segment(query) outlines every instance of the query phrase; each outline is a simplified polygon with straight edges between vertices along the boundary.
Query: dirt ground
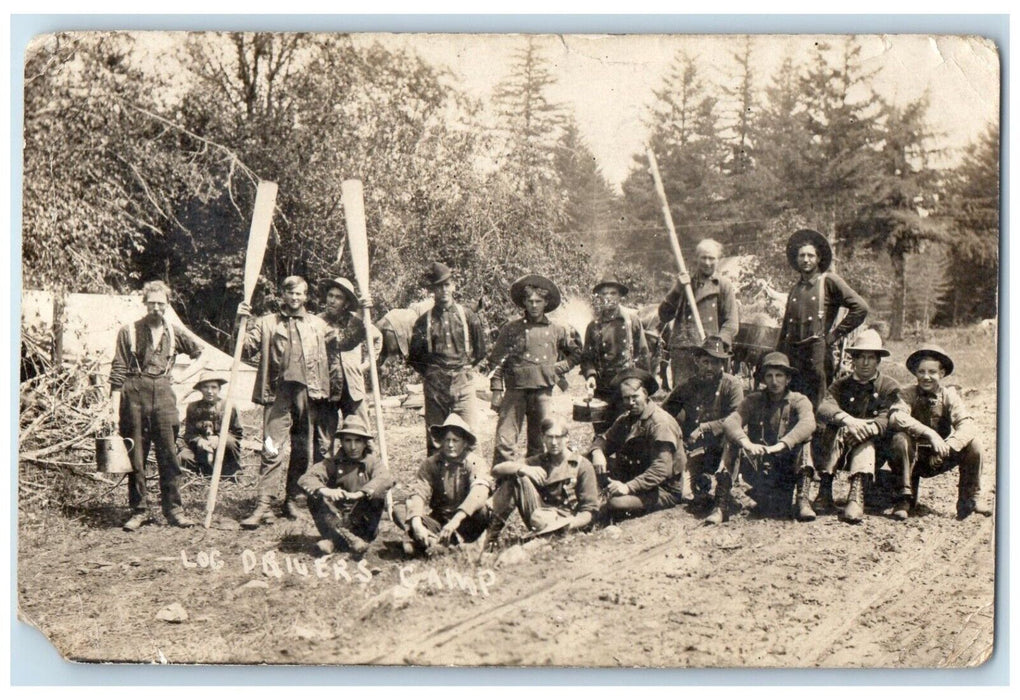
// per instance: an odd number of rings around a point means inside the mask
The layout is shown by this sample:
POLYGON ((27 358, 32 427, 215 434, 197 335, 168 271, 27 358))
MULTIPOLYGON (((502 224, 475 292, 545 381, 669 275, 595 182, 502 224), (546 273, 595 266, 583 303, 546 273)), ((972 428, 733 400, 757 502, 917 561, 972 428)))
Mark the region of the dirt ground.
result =
MULTIPOLYGON (((406 560, 389 521, 367 557, 358 564, 342 554, 316 560, 311 520, 283 521, 248 533, 235 525, 253 506, 253 457, 238 484, 225 484, 212 530, 167 528, 161 519, 131 535, 119 529, 128 509, 123 485, 67 513, 23 503, 19 506, 18 590, 21 619, 37 626, 69 660, 175 663, 400 664, 724 667, 963 667, 983 663, 993 652, 995 518, 973 516, 962 522, 955 520, 956 472, 922 482, 919 511, 904 524, 891 519, 886 477, 871 489, 865 522, 853 527, 828 514, 804 525, 787 518, 761 517, 745 509, 720 528, 703 527, 703 512, 677 508, 588 533, 534 542, 476 562, 468 551, 426 560, 406 560), (164 621, 164 609, 176 603, 181 621, 164 621)), ((985 496, 994 503, 996 402, 994 337, 953 330, 935 338, 955 356, 958 371, 948 382, 958 384, 978 423, 985 456, 985 496)), ((424 430, 417 414, 398 409, 386 413, 391 466, 405 484, 424 445, 424 430)), ((206 482, 191 476, 184 486, 185 505, 197 516, 204 509, 206 482)), ((894 344, 882 370, 905 382, 906 344, 894 344)), ((490 456, 495 416, 489 410, 481 451, 490 456)), ((569 417, 572 396, 557 393, 556 412, 569 417)), ((591 436, 589 426, 575 424, 572 436, 583 447, 591 436)), ((837 502, 846 497, 847 483, 843 474, 836 485, 837 502)), ((579 396, 581 381, 573 374, 571 395, 579 396)))

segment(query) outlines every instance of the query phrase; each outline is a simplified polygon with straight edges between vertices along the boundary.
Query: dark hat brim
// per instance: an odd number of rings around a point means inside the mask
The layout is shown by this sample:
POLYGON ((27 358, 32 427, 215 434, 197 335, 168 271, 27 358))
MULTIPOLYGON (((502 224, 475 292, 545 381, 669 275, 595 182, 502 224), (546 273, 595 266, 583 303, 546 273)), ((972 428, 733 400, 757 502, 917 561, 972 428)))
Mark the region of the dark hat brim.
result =
POLYGON ((706 348, 702 346, 693 346, 692 349, 697 353, 724 360, 731 359, 732 353, 724 351, 720 353, 706 348))
POLYGON ((618 391, 622 383, 629 379, 639 379, 645 388, 649 396, 654 395, 659 389, 659 384, 654 375, 646 371, 639 368, 630 368, 620 372, 613 378, 612 383, 613 387, 618 391))
POLYGON ((452 278, 452 269, 447 266, 440 264, 429 271, 423 278, 423 283, 425 287, 431 287, 435 285, 440 284, 452 278), (434 274, 438 272, 438 275, 434 274))
POLYGON ((545 313, 551 312, 561 304, 561 294, 556 284, 544 276, 532 274, 524 276, 514 281, 510 288, 510 297, 514 304, 523 308, 525 299, 525 288, 529 286, 541 288, 548 291, 546 302, 545 313))
POLYGON ((907 359, 905 364, 908 370, 913 374, 922 360, 927 359, 938 359, 942 365, 946 376, 952 375, 954 368, 954 361, 946 354, 938 350, 923 348, 912 353, 907 359))
POLYGON ((880 357, 887 357, 891 355, 890 351, 884 348, 873 348, 861 347, 855 348, 851 347, 847 347, 846 352, 852 357, 857 354, 869 352, 873 353, 880 357))
POLYGON ((592 293, 597 294, 601 288, 611 286, 616 287, 619 291, 621 296, 626 296, 630 289, 624 284, 616 280, 600 280, 592 289, 592 293))
POLYGON ((832 249, 827 239, 820 232, 810 229, 800 229, 791 235, 787 243, 786 251, 788 262, 795 270, 800 270, 797 261, 797 254, 800 248, 809 244, 815 246, 819 256, 818 269, 821 273, 827 271, 831 265, 832 257, 832 249))
POLYGON ((458 425, 440 424, 431 426, 430 425, 429 432, 433 440, 437 443, 441 441, 442 437, 446 432, 451 430, 456 432, 468 442, 469 446, 474 447, 477 443, 477 437, 470 431, 458 425))

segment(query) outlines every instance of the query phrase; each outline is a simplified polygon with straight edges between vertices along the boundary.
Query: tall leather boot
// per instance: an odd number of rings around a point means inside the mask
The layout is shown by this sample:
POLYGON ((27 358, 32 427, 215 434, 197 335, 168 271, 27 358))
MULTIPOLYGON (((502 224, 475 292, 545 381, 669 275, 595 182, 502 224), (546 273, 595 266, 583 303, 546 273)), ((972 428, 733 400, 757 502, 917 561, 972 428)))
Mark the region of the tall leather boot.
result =
POLYGON ((816 514, 811 505, 810 492, 812 480, 812 469, 804 469, 801 472, 796 488, 796 504, 797 510, 796 519, 802 522, 807 522, 815 520, 816 514))
POLYGON ((818 492, 813 502, 813 510, 817 513, 831 512, 834 508, 833 497, 833 487, 834 475, 824 472, 820 474, 820 484, 818 492))
POLYGON ((992 510, 987 506, 981 504, 980 491, 980 481, 981 465, 979 460, 966 460, 958 466, 960 471, 958 489, 957 512, 957 519, 962 520, 975 513, 988 517, 992 515, 992 510))
POLYGON ((850 481, 850 490, 846 506, 843 515, 846 522, 853 523, 857 523, 862 520, 864 512, 864 481, 866 474, 851 474, 850 481))
POLYGON ((716 480, 716 489, 713 509, 704 521, 704 525, 718 525, 728 520, 729 511, 733 508, 732 489, 732 478, 728 472, 723 471, 718 474, 716 480))
POLYGON ((272 510, 273 503, 271 497, 267 496, 260 496, 255 509, 249 517, 239 522, 240 526, 245 529, 255 529, 262 525, 266 525, 271 524, 276 520, 272 510))

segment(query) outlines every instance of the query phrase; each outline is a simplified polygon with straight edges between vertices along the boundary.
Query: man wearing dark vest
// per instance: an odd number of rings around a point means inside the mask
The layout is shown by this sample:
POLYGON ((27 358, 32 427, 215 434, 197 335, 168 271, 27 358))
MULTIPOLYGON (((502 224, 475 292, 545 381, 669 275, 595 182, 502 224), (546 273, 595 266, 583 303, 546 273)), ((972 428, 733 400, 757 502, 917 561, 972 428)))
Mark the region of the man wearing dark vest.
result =
POLYGON ((791 389, 807 396, 816 409, 825 395, 826 389, 834 377, 835 365, 832 348, 864 321, 868 313, 868 304, 841 278, 828 270, 832 261, 832 250, 826 238, 815 230, 802 229, 795 232, 787 242, 786 253, 789 264, 800 273, 800 278, 790 291, 780 331, 777 350, 787 355, 791 364, 797 371, 791 384, 791 389), (847 314, 838 325, 834 324, 838 310, 842 307, 847 308, 847 314))
POLYGON ((193 374, 204 366, 202 347, 190 332, 167 321, 165 313, 169 307, 170 288, 159 280, 145 283, 142 298, 148 312, 142 319, 122 327, 118 332, 110 374, 112 419, 119 423, 120 434, 133 440, 130 455, 133 471, 128 474, 129 503, 132 514, 122 527, 131 533, 149 521, 145 465, 150 445, 155 447, 158 467, 162 509, 168 524, 187 528, 195 523, 184 514, 178 483, 180 468, 176 445, 180 424, 176 395, 173 389, 171 371, 178 354, 185 353, 195 360, 189 373, 193 374))

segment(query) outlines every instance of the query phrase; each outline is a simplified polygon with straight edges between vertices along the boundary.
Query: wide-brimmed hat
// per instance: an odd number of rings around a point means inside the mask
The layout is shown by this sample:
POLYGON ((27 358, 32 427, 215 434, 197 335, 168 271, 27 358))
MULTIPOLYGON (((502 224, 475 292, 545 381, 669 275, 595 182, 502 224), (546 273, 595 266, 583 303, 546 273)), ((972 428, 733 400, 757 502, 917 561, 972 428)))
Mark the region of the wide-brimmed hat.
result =
POLYGON ((810 229, 800 229, 791 235, 787 242, 786 251, 788 262, 795 270, 800 270, 797 261, 797 254, 800 248, 806 245, 814 246, 819 256, 818 270, 823 273, 830 267, 832 259, 832 249, 826 237, 817 231, 810 229))
POLYGON ((452 270, 445 264, 438 262, 434 262, 426 269, 423 279, 424 286, 429 287, 439 284, 446 281, 452 277, 452 270))
POLYGON ((856 353, 869 352, 873 352, 882 357, 889 356, 890 352, 883 347, 881 337, 877 331, 873 329, 866 329, 861 331, 846 350, 852 356, 856 353))
POLYGON ((908 356, 905 365, 912 374, 923 359, 935 359, 940 362, 947 376, 953 373, 954 365, 952 358, 939 346, 935 345, 925 345, 908 356))
POLYGON ((442 424, 433 425, 429 427, 429 432, 433 440, 437 443, 441 441, 441 437, 449 430, 453 430, 458 433, 473 447, 477 442, 477 438, 467 423, 461 417, 456 414, 450 414, 442 424))
POLYGON ((788 357, 784 353, 778 352, 770 352, 764 356, 756 373, 756 381, 762 381, 765 370, 769 368, 780 369, 784 371, 787 375, 792 377, 798 370, 790 364, 788 357))
POLYGON ((514 281, 510 288, 510 298, 519 307, 524 307, 525 288, 529 286, 547 290, 545 313, 551 312, 561 304, 561 294, 556 284, 546 277, 535 274, 530 274, 521 277, 514 281))
POLYGON ((620 386, 626 379, 639 379, 643 384, 649 396, 654 394, 659 390, 659 385, 654 375, 647 371, 636 367, 632 367, 619 372, 612 380, 612 386, 618 390, 620 386))
POLYGON ((597 294, 601 288, 608 286, 613 286, 617 287, 621 296, 626 296, 629 291, 629 288, 613 275, 603 276, 592 288, 592 294, 597 294))
POLYGON ((357 293, 352 282, 346 278, 342 277, 336 277, 338 278, 326 279, 320 285, 323 293, 328 293, 329 289, 338 288, 355 304, 359 303, 357 293))
POLYGON ((373 435, 369 431, 364 421, 357 415, 345 417, 343 425, 336 430, 335 435, 338 436, 345 434, 353 435, 363 437, 367 439, 372 439, 373 435))
POLYGON ((715 336, 706 337, 701 346, 694 347, 694 350, 699 353, 708 355, 718 359, 728 359, 732 356, 728 350, 725 342, 721 337, 715 336))
POLYGON ((229 382, 228 380, 219 374, 209 371, 205 371, 200 374, 199 378, 193 386, 193 389, 198 390, 202 384, 212 382, 216 383, 221 387, 229 382))

